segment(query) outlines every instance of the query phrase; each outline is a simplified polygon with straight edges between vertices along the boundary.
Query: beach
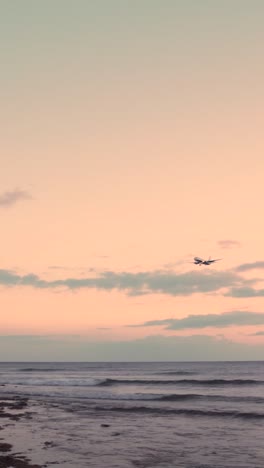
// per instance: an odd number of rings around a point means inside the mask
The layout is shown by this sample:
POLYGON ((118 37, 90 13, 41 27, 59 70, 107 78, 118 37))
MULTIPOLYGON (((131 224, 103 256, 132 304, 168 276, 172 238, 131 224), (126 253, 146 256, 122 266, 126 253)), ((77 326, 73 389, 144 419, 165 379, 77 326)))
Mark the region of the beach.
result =
POLYGON ((28 363, 12 363, 0 364, 1 389, 0 406, 0 467, 35 468, 52 466, 70 468, 98 467, 103 468, 152 468, 262 468, 264 464, 263 435, 264 423, 264 364, 260 363, 28 363))
MULTIPOLYGON (((5 433, 8 432, 8 439, 13 439, 13 436, 10 432, 10 428, 15 426, 18 421, 22 418, 29 418, 30 414, 27 410, 27 399, 17 398, 6 399, 0 400, 0 418, 1 422, 0 431, 1 429, 0 436, 5 433)), ((3 442, 4 438, 0 437, 0 468, 6 468, 10 467, 19 468, 25 468, 30 467, 34 468, 38 468, 42 465, 31 464, 30 460, 22 453, 13 453, 13 445, 7 442, 3 442)))

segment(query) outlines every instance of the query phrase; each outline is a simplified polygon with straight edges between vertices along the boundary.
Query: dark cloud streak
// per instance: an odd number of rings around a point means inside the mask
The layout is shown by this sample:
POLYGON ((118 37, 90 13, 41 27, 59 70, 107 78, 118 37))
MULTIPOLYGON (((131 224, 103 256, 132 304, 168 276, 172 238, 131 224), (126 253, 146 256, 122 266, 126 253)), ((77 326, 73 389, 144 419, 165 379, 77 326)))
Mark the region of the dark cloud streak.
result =
POLYGON ((228 292, 224 294, 227 297, 246 298, 253 297, 264 297, 264 289, 255 289, 251 287, 238 287, 236 288, 231 288, 228 292))
POLYGON ((158 270, 150 272, 140 272, 136 273, 104 271, 96 276, 81 278, 76 278, 70 277, 65 279, 53 280, 45 280, 34 274, 28 274, 23 276, 9 270, 0 270, 0 285, 7 286, 30 286, 37 289, 46 289, 65 288, 71 290, 83 289, 85 288, 90 289, 94 288, 100 290, 110 291, 114 289, 124 291, 129 295, 134 296, 138 296, 146 294, 165 294, 175 296, 189 296, 196 293, 214 293, 224 288, 237 287, 246 284, 252 284, 248 281, 244 280, 237 274, 232 272, 206 271, 192 271, 185 273, 180 273, 164 270, 158 270))
POLYGON ((237 267, 236 270, 236 271, 241 272, 249 271, 255 269, 264 269, 264 261, 257 261, 255 262, 242 264, 237 267))
POLYGON ((131 325, 128 327, 139 327, 162 326, 169 330, 203 329, 208 327, 221 328, 225 328, 234 325, 238 326, 253 325, 264 325, 264 313, 237 311, 232 311, 219 314, 195 315, 190 315, 181 319, 170 318, 170 319, 148 321, 138 325, 131 325))

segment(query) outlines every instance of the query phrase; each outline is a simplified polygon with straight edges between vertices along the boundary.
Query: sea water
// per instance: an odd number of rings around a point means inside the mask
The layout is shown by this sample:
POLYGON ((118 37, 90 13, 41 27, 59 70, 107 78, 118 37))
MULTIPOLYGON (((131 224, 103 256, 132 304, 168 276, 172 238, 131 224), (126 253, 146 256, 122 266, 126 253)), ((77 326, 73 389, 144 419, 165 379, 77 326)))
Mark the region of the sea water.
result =
POLYGON ((38 428, 38 432, 54 447, 53 458, 56 464, 56 453, 61 455, 57 466, 79 468, 85 467, 116 468, 139 467, 232 468, 264 468, 264 362, 144 362, 138 363, 0 363, 0 380, 2 396, 29 397, 33 416, 29 424, 38 428))

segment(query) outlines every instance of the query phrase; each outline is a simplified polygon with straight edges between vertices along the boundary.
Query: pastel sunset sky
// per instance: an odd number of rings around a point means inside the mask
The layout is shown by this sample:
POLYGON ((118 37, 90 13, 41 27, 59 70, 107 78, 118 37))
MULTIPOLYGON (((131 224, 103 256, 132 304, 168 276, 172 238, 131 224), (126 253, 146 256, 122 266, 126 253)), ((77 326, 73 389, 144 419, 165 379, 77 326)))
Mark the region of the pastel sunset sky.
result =
POLYGON ((0 289, 0 360, 127 360, 264 359, 264 225, 263 206, 264 146, 263 133, 264 111, 264 2, 256 0, 0 0, 0 102, 1 134, 0 209, 1 222, 0 289), (221 258, 215 265, 201 267, 191 264, 194 256, 221 258))

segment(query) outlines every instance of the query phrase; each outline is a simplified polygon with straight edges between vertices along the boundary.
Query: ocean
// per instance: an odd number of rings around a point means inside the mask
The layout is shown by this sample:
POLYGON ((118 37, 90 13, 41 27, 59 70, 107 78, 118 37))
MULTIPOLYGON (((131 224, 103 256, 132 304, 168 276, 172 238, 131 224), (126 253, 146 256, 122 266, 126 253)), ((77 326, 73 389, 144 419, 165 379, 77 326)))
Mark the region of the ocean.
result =
POLYGON ((1 435, 8 436, 11 443, 37 463, 67 468, 97 467, 104 468, 175 468, 264 468, 264 362, 186 362, 110 363, 35 363, 0 363, 0 382, 1 398, 28 398, 27 416, 3 430, 1 435))

